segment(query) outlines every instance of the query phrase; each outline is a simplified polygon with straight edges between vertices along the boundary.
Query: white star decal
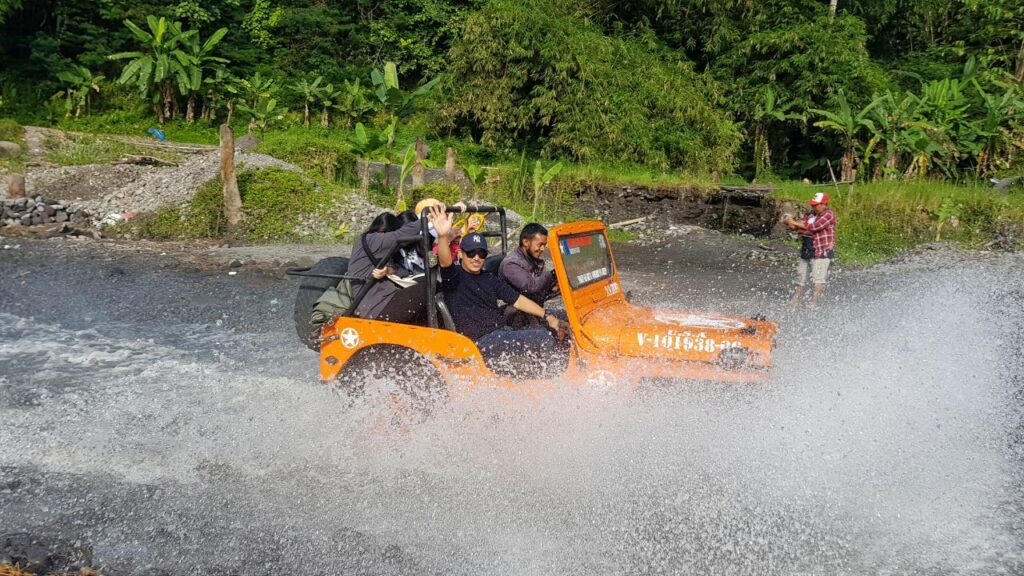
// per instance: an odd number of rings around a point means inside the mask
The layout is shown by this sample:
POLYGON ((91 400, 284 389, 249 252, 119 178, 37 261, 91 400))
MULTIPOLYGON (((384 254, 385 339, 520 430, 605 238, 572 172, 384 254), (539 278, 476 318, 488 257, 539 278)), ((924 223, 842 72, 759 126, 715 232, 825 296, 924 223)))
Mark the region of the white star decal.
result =
POLYGON ((360 342, 360 337, 358 332, 349 326, 341 331, 340 335, 343 346, 350 349, 355 348, 360 342))

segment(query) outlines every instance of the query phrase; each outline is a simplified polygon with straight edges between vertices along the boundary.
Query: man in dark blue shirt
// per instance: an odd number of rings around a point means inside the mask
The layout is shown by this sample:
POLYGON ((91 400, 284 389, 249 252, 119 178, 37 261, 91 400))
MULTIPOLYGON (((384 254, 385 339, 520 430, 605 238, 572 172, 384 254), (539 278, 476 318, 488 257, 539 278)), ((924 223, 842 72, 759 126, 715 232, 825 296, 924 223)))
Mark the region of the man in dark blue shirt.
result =
POLYGON ((546 328, 512 330, 504 327, 504 317, 498 305, 499 300, 523 312, 543 319, 548 326, 557 331, 559 327, 558 317, 546 314, 541 306, 521 294, 505 281, 488 272, 483 272, 483 266, 488 254, 487 244, 479 233, 469 234, 460 243, 461 258, 458 264, 454 263, 449 246, 453 214, 444 212, 444 206, 436 206, 431 209, 430 217, 438 236, 438 258, 441 270, 441 287, 455 323, 456 331, 475 341, 483 356, 489 360, 511 363, 518 358, 540 359, 555 352, 554 337, 546 328))

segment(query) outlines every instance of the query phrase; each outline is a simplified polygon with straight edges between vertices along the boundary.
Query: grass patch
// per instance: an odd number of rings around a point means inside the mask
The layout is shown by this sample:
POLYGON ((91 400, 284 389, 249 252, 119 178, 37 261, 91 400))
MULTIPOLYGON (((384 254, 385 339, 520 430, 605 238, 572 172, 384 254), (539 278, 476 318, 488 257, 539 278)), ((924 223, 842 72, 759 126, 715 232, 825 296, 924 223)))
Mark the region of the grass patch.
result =
MULTIPOLYGON (((141 137, 153 137, 146 132, 153 127, 163 132, 167 140, 174 142, 215 145, 219 143, 219 122, 198 121, 192 125, 180 120, 169 121, 162 125, 150 116, 144 117, 133 111, 117 111, 104 114, 97 114, 75 118, 65 118, 57 122, 55 127, 63 130, 103 134, 117 134, 141 137)), ((237 136, 245 133, 245 122, 238 121, 232 123, 237 136)))
POLYGON ((0 171, 5 171, 13 173, 24 173, 28 156, 27 149, 24 138, 24 129, 18 122, 13 119, 7 118, 0 118, 0 140, 13 142, 19 145, 22 149, 22 153, 18 156, 14 158, 0 158, 0 171))
POLYGON ((300 127, 292 127, 285 130, 267 132, 262 142, 255 150, 295 164, 326 182, 358 185, 357 158, 349 151, 350 147, 347 141, 347 131, 316 126, 308 128, 300 127))
MULTIPOLYGON (((309 240, 298 233, 297 229, 306 219, 322 213, 340 193, 335 189, 328 189, 316 184, 297 172, 273 167, 241 173, 238 177, 239 187, 242 198, 244 219, 242 230, 233 235, 229 234, 226 218, 223 211, 223 184, 219 177, 209 181, 198 190, 189 204, 182 207, 166 207, 156 212, 139 216, 127 223, 120 225, 114 232, 138 238, 146 238, 162 240, 215 239, 230 237, 251 241, 309 240)), ((322 237, 315 240, 326 241, 337 240, 331 237, 322 237)))
POLYGON ((87 135, 83 136, 73 136, 69 135, 64 138, 51 138, 47 140, 46 145, 49 150, 45 156, 49 162, 62 166, 92 164, 113 162, 129 156, 149 156, 173 163, 181 163, 181 157, 176 153, 123 141, 87 135))
POLYGON ((998 194, 983 184, 958 185, 939 181, 916 181, 910 182, 886 181, 855 185, 848 190, 825 187, 808 187, 797 183, 783 184, 776 192, 776 197, 804 201, 815 191, 820 189, 829 192, 837 219, 837 259, 846 264, 858 265, 871 264, 895 256, 920 244, 935 241, 938 237, 967 248, 983 248, 1003 237, 1016 235, 1018 229, 1024 228, 1024 195, 1018 193, 998 194))

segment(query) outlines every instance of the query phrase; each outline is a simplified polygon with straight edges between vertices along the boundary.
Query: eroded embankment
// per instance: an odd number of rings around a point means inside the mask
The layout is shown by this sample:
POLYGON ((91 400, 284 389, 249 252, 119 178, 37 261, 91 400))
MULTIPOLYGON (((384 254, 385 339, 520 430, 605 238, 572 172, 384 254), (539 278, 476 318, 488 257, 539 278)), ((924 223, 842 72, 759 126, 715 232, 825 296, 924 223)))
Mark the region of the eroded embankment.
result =
POLYGON ((697 225, 711 229, 746 233, 760 236, 770 234, 776 226, 784 203, 773 198, 770 188, 753 186, 744 187, 685 185, 644 185, 594 182, 580 182, 575 196, 578 203, 585 206, 608 223, 644 218, 646 224, 680 224, 697 225))

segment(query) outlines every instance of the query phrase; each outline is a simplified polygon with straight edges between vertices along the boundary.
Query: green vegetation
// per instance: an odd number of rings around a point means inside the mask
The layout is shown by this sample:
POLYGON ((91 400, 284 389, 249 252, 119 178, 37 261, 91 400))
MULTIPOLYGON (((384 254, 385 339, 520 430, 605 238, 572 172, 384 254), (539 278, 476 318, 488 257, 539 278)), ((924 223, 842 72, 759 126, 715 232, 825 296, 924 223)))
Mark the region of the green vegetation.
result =
MULTIPOLYGON (((631 0, 611 2, 568 0, 405 0, 354 7, 345 0, 171 0, 82 0, 70 3, 0 0, 0 115, 86 132, 140 135, 158 125, 171 140, 215 145, 219 123, 264 140, 257 150, 294 162, 324 189, 355 186, 385 207, 408 205, 425 193, 358 172, 359 160, 396 164, 406 174, 413 170, 412 142, 421 137, 433 148, 432 161, 439 166, 450 145, 473 182, 472 194, 548 220, 573 216, 575 192, 592 183, 623 183, 703 189, 724 183, 844 180, 856 182, 854 199, 875 204, 839 204, 853 259, 869 259, 936 237, 980 246, 1021 220, 1017 192, 1004 199, 982 190, 987 178, 1024 174, 1024 3, 1011 0, 843 0, 834 11, 822 0, 770 0, 738 3, 689 0, 631 0), (546 178, 538 167, 563 166, 546 178)), ((77 143, 50 156, 63 164, 110 157, 125 151, 98 141, 77 143)), ((310 201, 299 189, 288 188, 299 203, 310 201)), ((266 227, 285 234, 286 221, 266 227)))
MULTIPOLYGON (((837 258, 845 264, 870 264, 896 255, 919 244, 940 239, 976 248, 985 248, 1001 237, 1024 239, 1024 195, 999 195, 980 185, 961 186, 937 181, 916 181, 912 182, 878 182, 828 190, 839 224, 837 258)), ((808 196, 807 186, 790 185, 781 189, 776 195, 803 202, 808 196)), ((1012 249, 1020 246, 998 246, 1012 249)))
POLYGON ((61 166, 92 164, 113 162, 129 156, 146 156, 174 164, 181 162, 181 157, 175 153, 125 141, 89 135, 76 136, 71 134, 59 139, 51 139, 46 142, 47 151, 45 155, 46 160, 54 164, 61 166))
MULTIPOLYGON (((245 219, 237 238, 252 241, 285 240, 305 239, 297 232, 297 227, 307 219, 320 213, 334 200, 342 197, 336 190, 326 190, 296 172, 277 168, 264 169, 244 172, 238 177, 245 219)), ((223 209, 223 184, 219 177, 203 185, 188 204, 180 208, 166 207, 154 213, 140 215, 127 223, 121 224, 116 232, 137 237, 171 240, 221 238, 227 235, 227 222, 223 209)), ((333 238, 316 238, 322 241, 329 241, 333 238)))

